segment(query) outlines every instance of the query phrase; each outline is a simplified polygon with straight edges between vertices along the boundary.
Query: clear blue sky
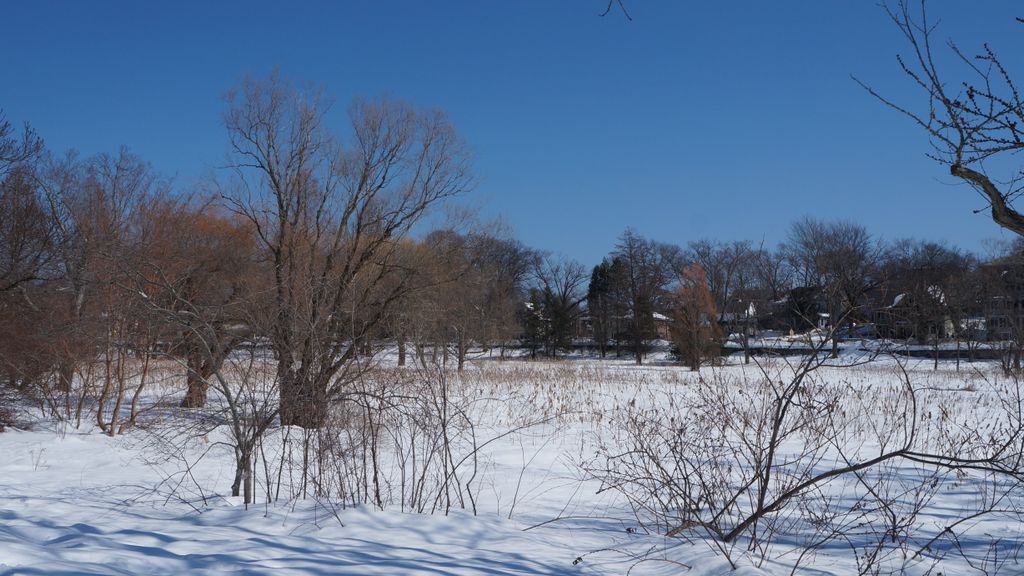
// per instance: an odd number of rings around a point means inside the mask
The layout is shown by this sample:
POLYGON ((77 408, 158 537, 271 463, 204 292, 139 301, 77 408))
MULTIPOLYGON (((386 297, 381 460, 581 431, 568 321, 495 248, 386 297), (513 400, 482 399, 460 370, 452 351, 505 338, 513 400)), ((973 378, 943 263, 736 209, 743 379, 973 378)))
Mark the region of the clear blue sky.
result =
MULTIPOLYGON (((857 220, 882 237, 922 236, 978 251, 986 238, 1007 238, 982 212, 980 199, 924 156, 928 142, 921 132, 863 92, 849 77, 854 73, 899 100, 921 102, 897 68, 894 56, 903 47, 897 32, 872 0, 740 2, 626 0, 632 22, 615 12, 601 19, 604 0, 420 2, 355 2, 6 2, 0 20, 0 105, 12 121, 30 121, 56 151, 74 147, 87 154, 129 146, 184 189, 225 157, 222 94, 246 74, 263 75, 276 68, 293 81, 319 84, 335 98, 338 126, 351 96, 386 94, 447 110, 474 151, 479 187, 468 200, 490 217, 503 216, 521 240, 531 246, 561 252, 592 265, 608 252, 627 225, 656 240, 682 244, 703 237, 778 242, 792 220, 802 215, 857 220)), ((932 14, 942 18, 940 36, 954 38, 971 53, 986 40, 1009 59, 1020 56, 1024 27, 1011 18, 1024 14, 1017 1, 962 2, 933 1, 932 14)))

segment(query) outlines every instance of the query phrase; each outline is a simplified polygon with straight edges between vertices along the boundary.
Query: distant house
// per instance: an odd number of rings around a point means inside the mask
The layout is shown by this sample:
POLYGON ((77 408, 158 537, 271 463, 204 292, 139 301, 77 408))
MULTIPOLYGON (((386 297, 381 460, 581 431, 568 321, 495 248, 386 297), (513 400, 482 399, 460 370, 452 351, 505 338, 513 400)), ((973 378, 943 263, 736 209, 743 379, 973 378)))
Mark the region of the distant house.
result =
POLYGON ((671 329, 672 319, 665 315, 654 311, 653 316, 654 329, 658 339, 668 340, 671 339, 671 329))
MULTIPOLYGON (((632 314, 611 316, 607 321, 607 337, 612 341, 626 341, 628 332, 632 326, 632 314)), ((595 320, 588 312, 578 317, 573 324, 573 339, 582 342, 593 342, 595 338, 595 320)), ((655 338, 667 340, 671 338, 671 330, 672 318, 655 311, 652 315, 652 322, 655 338)))
POLYGON ((829 318, 824 292, 820 287, 814 286, 792 288, 782 299, 771 303, 771 311, 769 328, 774 330, 789 331, 800 333, 813 329, 827 327, 829 318))
POLYGON ((955 326, 948 309, 945 297, 940 288, 930 285, 923 294, 900 293, 896 295, 891 304, 874 310, 874 321, 877 333, 881 338, 898 339, 915 339, 922 342, 938 339, 950 339, 956 334, 955 326))
POLYGON ((758 317, 758 306, 752 301, 737 300, 726 307, 726 311, 719 314, 719 321, 726 334, 744 334, 747 336, 754 336, 759 326, 758 317))
POLYGON ((1022 340, 1024 336, 1024 261, 1019 256, 991 262, 982 266, 982 273, 984 277, 983 311, 984 327, 990 340, 1004 341, 1009 340, 1022 340))

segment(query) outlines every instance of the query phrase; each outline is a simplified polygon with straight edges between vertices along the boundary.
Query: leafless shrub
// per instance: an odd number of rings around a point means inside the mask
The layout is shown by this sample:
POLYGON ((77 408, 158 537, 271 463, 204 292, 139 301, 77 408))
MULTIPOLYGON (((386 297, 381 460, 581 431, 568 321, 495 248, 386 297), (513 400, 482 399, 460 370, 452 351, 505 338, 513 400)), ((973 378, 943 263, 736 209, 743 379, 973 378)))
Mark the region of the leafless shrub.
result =
POLYGON ((321 447, 327 451, 325 461, 332 472, 326 494, 352 504, 367 503, 381 508, 396 505, 401 509, 421 513, 448 512, 453 508, 477 511, 477 496, 480 488, 481 448, 494 439, 478 426, 484 417, 477 405, 482 399, 467 389, 455 374, 437 365, 429 365, 426 370, 376 370, 367 374, 339 407, 329 431, 332 442, 321 447))
MULTIPOLYGON (((605 438, 597 457, 586 466, 605 486, 624 495, 643 527, 672 537, 698 538, 711 543, 732 563, 744 555, 759 562, 802 551, 789 561, 797 566, 825 544, 843 541, 851 548, 863 573, 898 571, 909 565, 934 561, 949 549, 946 533, 957 535, 960 522, 942 525, 931 506, 939 493, 968 483, 983 494, 970 508, 956 512, 956 519, 975 519, 989 515, 1020 517, 1020 509, 1012 502, 1022 494, 1022 431, 1020 385, 1014 381, 989 384, 998 405, 981 405, 914 385, 910 376, 900 365, 887 379, 864 382, 823 378, 816 372, 824 361, 816 354, 793 366, 784 363, 762 364, 755 378, 738 378, 719 371, 707 376, 682 394, 670 394, 627 406, 618 417, 622 426, 605 438)), ((962 552, 969 561, 975 561, 976 549, 962 552)))
MULTIPOLYGON (((187 499, 180 491, 197 491, 205 500, 207 491, 214 491, 217 487, 206 485, 192 475, 192 470, 212 449, 227 448, 233 456, 234 468, 229 495, 242 498, 246 505, 256 502, 259 465, 268 471, 270 466, 264 444, 267 434, 277 425, 278 380, 272 364, 268 362, 259 348, 249 346, 235 353, 223 362, 207 380, 211 396, 203 409, 180 408, 181 373, 191 365, 186 359, 170 357, 178 366, 174 397, 150 407, 153 417, 138 425, 145 434, 143 440, 152 463, 166 470, 165 484, 169 485, 168 492, 183 500, 187 499), (166 462, 176 462, 178 466, 168 466, 166 462)), ((273 499, 272 484, 264 482, 262 487, 268 502, 273 499)))

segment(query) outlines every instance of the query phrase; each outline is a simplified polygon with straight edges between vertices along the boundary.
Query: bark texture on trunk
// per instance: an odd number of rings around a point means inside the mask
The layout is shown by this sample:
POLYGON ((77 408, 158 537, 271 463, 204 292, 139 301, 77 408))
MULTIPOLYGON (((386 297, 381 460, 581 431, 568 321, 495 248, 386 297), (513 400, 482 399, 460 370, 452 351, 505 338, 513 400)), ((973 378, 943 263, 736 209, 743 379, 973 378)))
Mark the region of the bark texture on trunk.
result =
POLYGON ((295 426, 307 429, 321 428, 326 420, 327 409, 326 404, 326 386, 300 371, 283 370, 279 375, 280 393, 280 418, 282 426, 295 426))

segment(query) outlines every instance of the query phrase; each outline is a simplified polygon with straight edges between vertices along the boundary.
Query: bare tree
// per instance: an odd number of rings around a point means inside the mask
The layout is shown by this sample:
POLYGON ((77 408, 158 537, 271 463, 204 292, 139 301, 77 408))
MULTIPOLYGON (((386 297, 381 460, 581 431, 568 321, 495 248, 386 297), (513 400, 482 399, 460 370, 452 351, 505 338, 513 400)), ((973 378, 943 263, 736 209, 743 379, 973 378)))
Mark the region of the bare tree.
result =
POLYGON ((887 334, 891 337, 910 337, 922 344, 931 341, 936 342, 945 337, 952 337, 957 330, 954 321, 954 306, 950 299, 955 286, 962 284, 961 279, 971 271, 971 263, 967 256, 958 250, 933 242, 902 239, 893 243, 884 258, 882 275, 888 292, 889 308, 894 310, 898 320, 906 325, 907 329, 887 334))
POLYGON ((766 300, 771 301, 780 300, 793 286, 793 270, 787 258, 784 250, 770 250, 761 248, 753 254, 753 272, 756 284, 766 300))
POLYGON ((425 307, 417 312, 425 319, 432 342, 433 358, 439 348, 442 352, 441 364, 446 367, 450 351, 454 352, 458 371, 463 370, 469 348, 474 341, 478 341, 485 337, 488 325, 485 300, 489 291, 488 285, 491 279, 488 274, 487 263, 478 257, 476 239, 450 230, 431 232, 426 241, 427 249, 430 253, 431 266, 426 270, 430 277, 428 286, 430 298, 420 301, 425 307))
POLYGON ((506 344, 515 340, 519 335, 517 313, 524 300, 524 294, 526 285, 539 257, 537 251, 525 246, 517 240, 509 238, 501 238, 486 234, 475 233, 473 242, 475 258, 485 277, 483 299, 480 306, 484 312, 485 324, 482 343, 486 346, 493 344, 501 345, 503 351, 506 344))
POLYGON ((704 239, 690 243, 686 255, 686 259, 700 266, 703 270, 719 316, 718 321, 722 321, 732 297, 740 282, 744 267, 752 256, 752 247, 748 241, 737 241, 725 243, 704 239))
POLYGON ((15 128, 6 118, 4 112, 0 108, 0 178, 5 177, 10 170, 39 156, 43 150, 43 141, 29 124, 25 124, 19 134, 15 128))
POLYGON ((11 170, 0 179, 0 293, 17 289, 26 283, 42 279, 53 251, 53 231, 32 170, 28 167, 20 167, 11 170))
POLYGON ((631 229, 627 229, 619 239, 614 256, 622 263, 623 269, 624 290, 626 294, 628 335, 635 360, 639 366, 642 362, 648 340, 655 338, 654 313, 665 309, 667 291, 675 278, 675 273, 680 261, 680 252, 678 247, 660 243, 644 238, 631 229))
POLYGON ((48 275, 48 265, 53 255, 54 235, 37 180, 38 163, 43 149, 42 141, 27 123, 19 135, 0 109, 0 325, 5 326, 0 336, 0 431, 15 419, 14 411, 4 401, 14 395, 23 396, 46 380, 53 359, 42 330, 46 314, 40 307, 35 287, 48 275))
POLYGON ((408 260, 410 268, 414 273, 409 283, 410 289, 403 294, 392 309, 390 326, 398 342, 399 364, 404 367, 407 343, 412 345, 418 362, 426 369, 426 348, 437 346, 439 342, 445 342, 443 320, 448 308, 445 304, 443 292, 447 284, 452 281, 446 256, 450 252, 439 247, 445 242, 437 232, 432 232, 421 242, 403 242, 400 257, 408 260))
MULTIPOLYGON (((186 371, 189 388, 181 405, 185 408, 203 408, 185 420, 177 419, 156 423, 151 428, 160 444, 176 456, 182 442, 206 437, 220 427, 227 431, 227 443, 234 455, 235 471, 231 486, 231 496, 242 496, 245 505, 255 502, 256 463, 265 434, 278 422, 280 388, 279 371, 267 361, 254 335, 268 333, 274 316, 265 313, 258 298, 251 292, 245 292, 249 298, 241 302, 229 301, 211 305, 219 296, 196 291, 190 280, 198 276, 177 274, 167 260, 151 259, 140 264, 126 286, 136 291, 132 300, 169 331, 171 338, 183 341, 188 353, 183 355, 172 349, 164 357, 175 360, 186 371), (226 317, 246 328, 233 333, 223 325, 226 317), (226 355, 225 347, 236 348, 236 354, 226 355), (166 268, 157 268, 158 262, 166 268)), ((271 501, 268 482, 267 502, 271 501)))
POLYGON ((997 342, 1002 351, 1001 358, 1003 370, 1008 373, 1019 373, 1021 369, 1024 340, 1024 321, 1022 321, 1022 288, 1024 284, 1024 252, 1020 251, 1020 241, 1003 254, 981 265, 978 272, 976 295, 984 302, 984 321, 988 339, 997 342))
POLYGON ((838 356, 839 327, 856 319, 866 319, 866 312, 862 308, 864 295, 877 283, 877 266, 880 249, 864 227, 850 222, 825 222, 806 217, 792 224, 785 249, 792 265, 806 286, 818 287, 822 290, 825 298, 832 342, 832 356, 838 356))
POLYGON ((269 335, 278 363, 282 424, 316 428, 322 425, 329 400, 342 394, 355 366, 355 354, 381 323, 401 290, 381 293, 378 289, 389 276, 404 273, 393 261, 397 241, 409 233, 431 208, 466 189, 470 185, 466 151, 446 117, 439 111, 419 111, 404 102, 356 100, 350 107, 351 132, 347 146, 338 142, 325 126, 327 106, 318 92, 294 90, 276 75, 262 80, 247 79, 228 95, 230 109, 225 117, 239 189, 228 198, 234 209, 250 221, 271 265, 273 296, 270 305, 275 318, 269 335))
POLYGON ((40 169, 37 180, 45 198, 54 243, 53 268, 54 281, 49 284, 52 333, 50 340, 60 359, 57 371, 57 388, 64 393, 71 391, 75 370, 81 362, 94 357, 110 336, 107 323, 111 318, 104 309, 113 305, 109 291, 116 272, 118 259, 125 254, 139 208, 150 198, 166 192, 168 185, 145 161, 124 148, 116 155, 102 154, 82 161, 72 152, 62 158, 49 157, 40 169))
POLYGON ((482 232, 474 232, 463 235, 449 231, 432 233, 427 239, 442 273, 437 280, 435 308, 444 316, 438 320, 442 325, 437 332, 441 343, 454 345, 459 370, 463 369, 469 345, 475 345, 488 349, 494 342, 503 346, 519 336, 518 311, 525 299, 525 285, 539 255, 515 240, 498 238, 482 232))
POLYGON ((930 157, 948 167, 949 173, 974 188, 989 205, 993 221, 1008 230, 1024 236, 1024 216, 1012 205, 1023 190, 1024 173, 1011 157, 1024 148, 1024 104, 1013 76, 992 46, 984 42, 978 54, 970 56, 951 40, 943 46, 935 40, 937 21, 930 19, 925 0, 899 0, 892 4, 883 4, 886 13, 906 40, 907 55, 897 55, 897 62, 912 84, 920 89, 923 97, 919 104, 906 105, 889 98, 871 86, 855 78, 860 85, 886 105, 909 118, 929 136, 931 145, 930 157), (992 170, 1002 170, 1004 175, 994 176, 992 170), (947 63, 942 61, 944 55, 950 59, 947 63))
POLYGON ((537 301, 533 303, 536 307, 542 321, 542 338, 547 349, 547 354, 553 357, 557 355, 558 350, 571 347, 575 326, 583 312, 582 306, 586 298, 583 288, 587 278, 586 269, 579 263, 573 260, 546 255, 536 261, 533 273, 537 301))
POLYGON ((43 141, 27 123, 19 134, 6 118, 0 108, 0 293, 14 289, 26 282, 36 280, 50 253, 52 235, 36 179, 37 162, 43 151, 43 141))

